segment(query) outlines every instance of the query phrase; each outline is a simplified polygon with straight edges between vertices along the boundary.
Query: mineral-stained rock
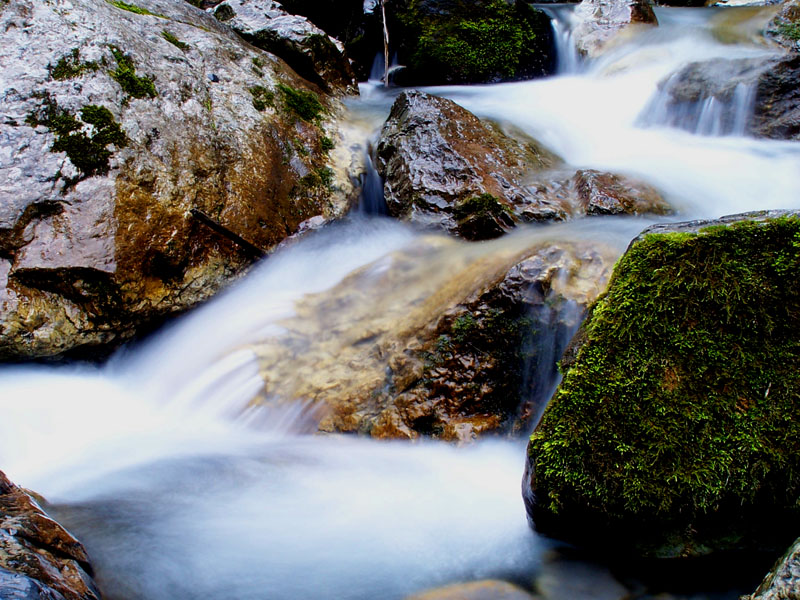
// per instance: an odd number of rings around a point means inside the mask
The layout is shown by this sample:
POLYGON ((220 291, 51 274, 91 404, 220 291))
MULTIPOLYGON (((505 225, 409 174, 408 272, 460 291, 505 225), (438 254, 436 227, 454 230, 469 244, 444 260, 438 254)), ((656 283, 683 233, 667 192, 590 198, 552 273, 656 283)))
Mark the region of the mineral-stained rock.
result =
POLYGON ((424 226, 443 229, 466 239, 477 240, 499 237, 520 222, 536 222, 565 219, 574 216, 610 214, 667 213, 672 210, 657 191, 649 185, 629 177, 590 170, 572 171, 561 166, 558 158, 532 139, 516 131, 505 132, 495 124, 485 122, 450 100, 415 91, 402 93, 397 99, 383 128, 377 149, 377 168, 384 180, 384 192, 390 215, 424 226))
POLYGON ((324 89, 358 93, 357 82, 342 44, 304 17, 290 14, 277 2, 270 0, 226 0, 215 8, 214 15, 229 26, 246 40, 257 47, 281 57, 299 74, 324 89))
POLYGON ((800 492, 800 427, 793 416, 800 407, 800 289, 796 273, 800 265, 800 214, 783 211, 762 212, 714 220, 652 227, 637 238, 617 264, 605 295, 595 303, 561 366, 565 377, 530 440, 524 490, 529 517, 540 532, 580 545, 645 557, 695 556, 731 550, 782 550, 792 541, 800 525, 797 497, 800 492))
POLYGON ((86 551, 80 543, 60 525, 47 516, 33 498, 11 482, 0 471, 0 598, 11 600, 97 600, 100 595, 90 577, 92 571, 86 551))
POLYGON ((787 551, 777 562, 753 594, 742 598, 742 600, 800 600, 800 539, 797 539, 787 551))
POLYGON ((51 356, 86 348, 90 354, 130 338, 142 325, 183 310, 210 296, 252 260, 249 254, 190 215, 197 209, 235 234, 266 251, 299 229, 301 222, 318 215, 330 218, 346 211, 351 183, 338 179, 330 169, 331 117, 339 106, 296 75, 279 59, 247 44, 211 16, 181 0, 138 0, 134 3, 89 0, 53 1, 11 0, 0 11, 0 115, 0 325, 0 359, 51 356))
POLYGON ((658 21, 648 0, 583 0, 576 9, 575 16, 579 23, 574 32, 577 47, 580 53, 592 57, 598 56, 621 34, 632 27, 657 25, 658 21))
POLYGON ((282 323, 287 333, 256 347, 266 384, 264 402, 305 400, 320 405, 320 431, 356 432, 384 438, 415 438, 422 436, 467 441, 481 434, 510 432, 526 426, 539 412, 538 400, 549 396, 556 374, 554 361, 580 320, 583 308, 600 292, 616 252, 601 244, 525 240, 523 236, 510 236, 483 244, 467 244, 440 237, 423 238, 412 248, 394 254, 355 273, 324 295, 306 297, 296 307, 297 316, 282 323))
POLYGON ((507 582, 495 580, 484 580, 475 582, 456 584, 430 590, 407 597, 406 600, 535 600, 532 595, 517 586, 507 582))

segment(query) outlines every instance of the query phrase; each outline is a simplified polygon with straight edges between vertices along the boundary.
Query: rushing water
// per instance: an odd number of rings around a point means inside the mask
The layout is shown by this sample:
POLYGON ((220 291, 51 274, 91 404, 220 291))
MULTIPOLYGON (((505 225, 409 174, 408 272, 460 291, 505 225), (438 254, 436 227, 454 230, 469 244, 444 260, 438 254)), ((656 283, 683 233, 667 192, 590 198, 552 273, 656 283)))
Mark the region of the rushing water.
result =
MULTIPOLYGON (((104 367, 12 367, 0 372, 0 466, 12 479, 47 496, 56 514, 85 541, 97 566, 99 583, 109 599, 400 598, 411 592, 447 582, 501 576, 529 586, 546 563, 545 544, 528 528, 519 492, 525 441, 492 441, 461 449, 434 443, 412 445, 301 435, 314 428, 315 407, 298 402, 251 409, 248 402, 264 387, 251 344, 280 334, 298 299, 330 289, 356 269, 374 262, 391 269, 391 252, 419 244, 420 233, 382 218, 364 216, 316 233, 267 259, 237 286, 139 346, 123 351, 104 367)), ((658 9, 661 28, 639 35, 590 64, 562 54, 559 75, 548 79, 489 86, 434 88, 480 115, 516 125, 548 145, 574 167, 592 167, 635 175, 660 188, 682 218, 709 217, 762 208, 800 208, 800 143, 749 139, 715 127, 714 123, 748 107, 747 89, 735 105, 699 107, 703 124, 690 131, 670 127, 669 115, 652 114, 660 102, 659 84, 691 61, 713 58, 760 57, 771 52, 742 33, 735 44, 719 42, 719 10, 658 9)), ((600 239, 621 249, 648 222, 635 219, 601 219, 520 231, 517 236, 551 235, 562 239, 600 239)), ((373 141, 397 91, 364 83, 361 98, 350 103, 354 121, 363 127, 364 149, 373 141)), ((365 212, 381 211, 375 172, 369 173, 363 205, 365 212)), ((555 8, 555 27, 565 49, 569 42, 569 8, 555 8)), ((588 586, 574 598, 601 598, 605 592, 588 586)), ((566 570, 561 579, 582 577, 566 570)))

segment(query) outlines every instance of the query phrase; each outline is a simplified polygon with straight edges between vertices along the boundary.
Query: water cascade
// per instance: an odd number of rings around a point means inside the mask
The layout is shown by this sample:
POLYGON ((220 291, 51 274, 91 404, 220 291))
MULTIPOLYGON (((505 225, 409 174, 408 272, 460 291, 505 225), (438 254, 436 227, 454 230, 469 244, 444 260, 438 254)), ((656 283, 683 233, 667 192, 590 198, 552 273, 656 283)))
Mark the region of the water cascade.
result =
MULTIPOLYGON (((415 591, 455 581, 501 576, 530 586, 548 545, 529 529, 519 491, 525 440, 496 439, 461 448, 431 442, 414 444, 378 443, 364 438, 304 435, 316 428, 319 406, 309 401, 281 402, 281 384, 266 389, 262 359, 265 340, 287 340, 297 327, 299 307, 310 298, 323 299, 355 273, 381 275, 408 264, 396 258, 436 239, 374 214, 379 212, 379 178, 371 168, 364 185, 363 215, 316 232, 265 260, 237 285, 141 344, 122 351, 103 367, 5 367, 0 374, 0 466, 15 481, 46 496, 54 513, 89 547, 105 597, 112 600, 217 598, 236 599, 399 599, 415 591)), ((710 217, 763 208, 800 208, 800 144, 742 137, 751 94, 744 86, 727 105, 712 98, 697 106, 689 128, 659 100, 669 78, 693 61, 712 59, 760 58, 771 52, 751 43, 725 44, 712 35, 714 10, 657 8, 661 28, 632 38, 578 69, 577 55, 563 49, 557 77, 496 85, 431 88, 479 115, 515 125, 550 147, 575 168, 595 168, 634 175, 659 188, 678 213, 674 219, 710 217)), ((479 245, 451 242, 433 264, 429 255, 402 280, 410 292, 424 285, 434 291, 454 265, 482 264, 474 257, 513 252, 541 237, 561 242, 598 241, 618 254, 652 219, 581 219, 556 226, 522 227, 506 241, 479 245)), ((347 330, 320 324, 298 344, 272 344, 276 372, 302 380, 295 367, 303 364, 320 378, 336 376, 336 356, 345 356, 347 330), (303 356, 310 351, 327 353, 327 362, 303 356)), ((362 84, 362 97, 348 105, 366 140, 374 138, 397 92, 374 83, 362 84)), ((550 354, 527 374, 526 384, 546 396, 555 384, 554 364, 571 330, 540 337, 550 354)), ((392 308, 400 287, 381 297, 365 285, 360 311, 373 315, 392 308)), ((557 37, 568 43, 569 8, 553 7, 557 37)))

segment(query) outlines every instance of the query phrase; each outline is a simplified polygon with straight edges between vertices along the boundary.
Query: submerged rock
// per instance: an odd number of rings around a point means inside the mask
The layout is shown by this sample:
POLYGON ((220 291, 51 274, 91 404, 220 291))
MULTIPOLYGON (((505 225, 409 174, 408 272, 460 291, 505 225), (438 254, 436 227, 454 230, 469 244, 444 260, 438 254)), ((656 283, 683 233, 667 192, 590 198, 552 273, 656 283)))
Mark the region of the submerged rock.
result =
POLYGON ((416 91, 406 91, 398 97, 384 126, 377 148, 376 168, 384 180, 384 193, 390 215, 424 226, 443 229, 466 239, 477 240, 499 237, 519 223, 566 219, 573 216, 610 214, 669 213, 671 208, 654 188, 633 178, 590 170, 571 171, 563 169, 560 159, 532 139, 519 132, 508 134, 495 124, 483 121, 452 101, 416 91))
POLYGON ((251 262, 254 254, 272 248, 312 216, 334 217, 347 210, 352 183, 337 179, 329 161, 335 100, 322 96, 275 56, 255 49, 209 15, 180 0, 138 0, 135 4, 94 0, 46 3, 29 0, 10 0, 0 12, 2 85, 0 98, 0 359, 53 356, 82 349, 92 355, 130 338, 142 326, 185 309, 209 297, 251 262), (233 235, 224 237, 191 215, 195 210, 208 216, 233 235), (250 248, 230 241, 234 235, 251 243, 250 248))
POLYGON ((776 563, 753 594, 741 598, 741 600, 800 600, 800 537, 792 545, 788 550, 776 563))
POLYGON ((800 214, 777 211, 734 216, 721 220, 651 227, 635 240, 616 267, 606 294, 596 302, 561 365, 565 377, 530 440, 524 492, 528 514, 538 531, 577 544, 646 557, 698 556, 722 551, 786 548, 800 525, 797 497, 800 492, 800 428, 794 418, 800 396, 800 290, 796 273, 800 265, 800 214))
POLYGON ((430 85, 497 82, 524 79, 548 74, 554 71, 555 53, 549 16, 521 0, 509 3, 504 0, 400 0, 387 6, 387 17, 391 52, 396 53, 399 63, 405 67, 395 75, 395 81, 401 85, 430 85))
POLYGON ((8 480, 4 473, 0 472, 0 597, 6 600, 98 600, 100 596, 90 576, 92 571, 87 554, 82 544, 45 513, 32 497, 8 480))
POLYGON ((485 580, 467 583, 455 584, 427 591, 407 597, 406 600, 534 600, 534 596, 517 586, 507 582, 496 580, 485 580))
POLYGON ((300 75, 328 91, 341 91, 358 94, 357 83, 343 46, 339 41, 332 38, 304 17, 290 14, 278 3, 271 0, 225 0, 215 8, 214 15, 229 26, 238 34, 257 47, 281 57, 300 75))
POLYGON ((555 358, 579 323, 584 308, 600 291, 617 252, 601 244, 525 240, 523 236, 511 236, 490 243, 466 245, 443 237, 422 238, 414 247, 393 254, 349 276, 332 290, 305 298, 295 308, 297 316, 280 323, 287 333, 256 346, 266 383, 262 403, 307 401, 316 405, 318 420, 312 425, 323 432, 356 432, 382 438, 416 438, 422 436, 467 441, 480 434, 512 432, 527 426, 540 410, 539 401, 549 396, 555 377, 555 358))
POLYGON ((635 30, 637 26, 656 26, 658 22, 649 0, 583 0, 576 9, 574 14, 578 24, 574 29, 575 42, 579 52, 584 55, 595 58, 617 40, 621 34, 635 30))

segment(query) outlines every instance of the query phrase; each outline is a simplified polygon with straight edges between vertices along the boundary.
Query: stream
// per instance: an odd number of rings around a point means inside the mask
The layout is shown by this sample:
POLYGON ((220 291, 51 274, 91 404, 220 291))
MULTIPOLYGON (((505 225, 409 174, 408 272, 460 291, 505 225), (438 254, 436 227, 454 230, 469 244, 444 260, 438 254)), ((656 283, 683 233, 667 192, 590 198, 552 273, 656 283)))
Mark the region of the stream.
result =
MULTIPOLYGON (((526 440, 491 439, 466 447, 430 442, 411 444, 342 436, 314 436, 316 408, 302 402, 249 404, 264 386, 252 345, 280 335, 298 300, 333 288, 354 271, 374 263, 391 270, 393 253, 417 246, 426 234, 381 216, 380 187, 372 173, 361 213, 314 233, 264 260, 243 280, 203 306, 136 345, 122 349, 105 366, 12 366, 0 371, 0 466, 12 480, 45 496, 54 515, 87 545, 102 593, 110 600, 267 599, 393 600, 440 584, 497 577, 543 592, 547 598, 610 599, 619 584, 605 568, 592 561, 554 561, 554 542, 539 538, 528 526, 520 492, 526 440)), ((656 9, 661 27, 629 39, 591 63, 570 52, 571 6, 549 6, 561 50, 558 74, 547 79, 491 85, 426 88, 429 92, 449 97, 478 115, 518 127, 550 147, 572 166, 631 174, 657 187, 678 211, 675 220, 714 217, 750 210, 800 207, 800 144, 742 137, 752 95, 743 88, 730 106, 708 103, 698 107, 693 130, 675 128, 657 84, 693 60, 756 57, 771 53, 754 32, 763 18, 730 19, 736 9, 656 9), (732 113, 736 126, 728 132, 720 123, 732 113)), ((622 253, 630 240, 653 221, 641 218, 595 218, 551 226, 521 227, 506 240, 486 244, 487 253, 539 237, 556 240, 602 242, 622 253)), ((351 128, 359 133, 364 150, 373 143, 398 91, 371 81, 361 85, 361 97, 348 102, 351 128)), ((731 599, 746 591, 723 579, 690 591, 627 585, 634 598, 667 590, 685 597, 731 599)), ((469 253, 469 243, 456 242, 446 249, 455 260, 469 253)), ((437 277, 420 265, 416 278, 437 277)), ((744 586, 762 575, 760 564, 744 586)))

